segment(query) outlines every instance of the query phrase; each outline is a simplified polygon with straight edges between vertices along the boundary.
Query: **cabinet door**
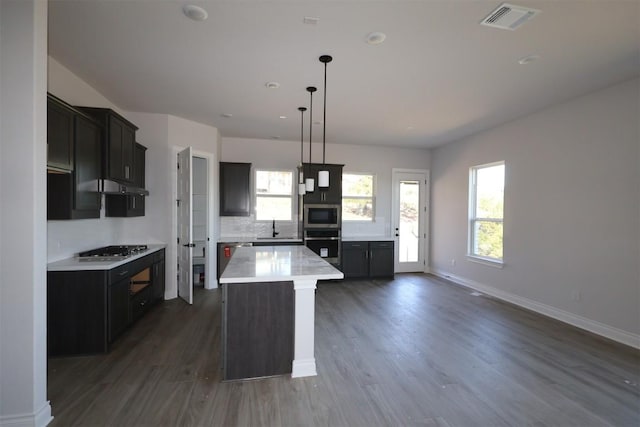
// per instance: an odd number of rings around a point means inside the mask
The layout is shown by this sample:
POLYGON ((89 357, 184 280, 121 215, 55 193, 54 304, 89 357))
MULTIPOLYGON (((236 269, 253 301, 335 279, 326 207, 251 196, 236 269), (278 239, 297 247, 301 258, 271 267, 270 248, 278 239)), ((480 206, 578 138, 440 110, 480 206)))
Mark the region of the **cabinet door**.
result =
POLYGON ((343 242, 342 263, 342 270, 346 278, 354 278, 367 277, 369 273, 368 262, 367 256, 368 256, 368 242, 343 242))
POLYGON ((305 194, 303 199, 305 204, 314 204, 318 203, 333 204, 341 204, 342 192, 342 165, 323 165, 313 163, 315 164, 304 164, 303 168, 305 180, 307 177, 314 178, 314 191, 305 194), (328 170, 330 179, 328 188, 318 188, 318 174, 320 170, 328 170))
POLYGON ((250 177, 251 163, 234 163, 220 162, 220 216, 250 216, 251 197, 250 190, 250 177))
POLYGON ((48 167, 69 171, 73 170, 74 163, 73 154, 74 147, 73 140, 73 124, 74 112, 66 107, 50 96, 47 101, 47 163, 48 167))
POLYGON ((121 333, 126 329, 130 322, 130 313, 129 304, 130 300, 129 291, 129 276, 119 281, 110 285, 108 293, 109 314, 108 331, 109 342, 111 342, 121 333))
POLYGON ((130 182, 134 182, 137 176, 135 169, 134 162, 135 131, 127 126, 123 126, 122 135, 122 163, 124 179, 130 182))
POLYGON ((75 119, 75 181, 74 202, 75 218, 90 218, 99 217, 100 205, 101 199, 98 190, 98 183, 101 173, 101 133, 98 125, 78 114, 75 119))
POLYGON ((107 178, 122 180, 124 179, 124 169, 122 161, 123 137, 124 125, 121 121, 114 117, 110 117, 109 124, 107 144, 107 178))
POLYGON ((153 290, 153 297, 156 302, 164 300, 165 286, 165 262, 163 257, 161 261, 156 261, 153 266, 153 276, 152 280, 153 290))
POLYGON ((390 241, 388 242, 369 242, 369 273, 370 277, 390 277, 394 275, 394 243, 390 241))

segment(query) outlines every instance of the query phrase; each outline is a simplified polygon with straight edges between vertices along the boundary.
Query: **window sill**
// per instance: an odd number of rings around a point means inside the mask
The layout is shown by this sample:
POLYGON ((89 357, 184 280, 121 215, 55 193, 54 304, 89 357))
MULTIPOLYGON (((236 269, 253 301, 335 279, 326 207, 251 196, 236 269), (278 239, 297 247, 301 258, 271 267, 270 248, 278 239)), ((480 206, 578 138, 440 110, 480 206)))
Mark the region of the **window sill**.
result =
POLYGON ((467 259, 472 262, 480 264, 499 269, 503 269, 504 268, 504 264, 502 261, 486 258, 476 256, 467 254, 467 259))

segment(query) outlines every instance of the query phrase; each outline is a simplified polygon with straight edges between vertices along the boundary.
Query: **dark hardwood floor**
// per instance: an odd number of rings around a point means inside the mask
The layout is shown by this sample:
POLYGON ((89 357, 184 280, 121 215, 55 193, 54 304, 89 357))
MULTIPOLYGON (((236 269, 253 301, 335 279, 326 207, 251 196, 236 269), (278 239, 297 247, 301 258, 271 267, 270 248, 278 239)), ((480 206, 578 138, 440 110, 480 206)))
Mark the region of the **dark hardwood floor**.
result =
POLYGON ((90 425, 139 426, 179 425, 190 426, 316 426, 391 426, 412 425, 435 426, 640 426, 640 352, 486 296, 472 296, 470 291, 425 274, 402 274, 394 280, 352 281, 320 283, 317 292, 316 315, 316 343, 317 377, 293 379, 287 376, 241 382, 221 382, 220 359, 220 291, 197 290, 192 308, 178 300, 165 301, 120 338, 109 355, 49 360, 49 395, 55 416, 52 426, 90 425))

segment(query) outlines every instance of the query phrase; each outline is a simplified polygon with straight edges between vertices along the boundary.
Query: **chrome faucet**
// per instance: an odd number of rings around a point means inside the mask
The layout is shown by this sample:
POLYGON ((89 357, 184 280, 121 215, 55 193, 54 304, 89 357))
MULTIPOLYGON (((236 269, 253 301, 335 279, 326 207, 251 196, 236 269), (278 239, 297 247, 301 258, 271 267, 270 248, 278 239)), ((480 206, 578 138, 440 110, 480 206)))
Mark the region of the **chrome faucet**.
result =
POLYGON ((275 238, 279 233, 280 232, 276 232, 275 225, 275 219, 273 219, 272 224, 272 237, 275 238))

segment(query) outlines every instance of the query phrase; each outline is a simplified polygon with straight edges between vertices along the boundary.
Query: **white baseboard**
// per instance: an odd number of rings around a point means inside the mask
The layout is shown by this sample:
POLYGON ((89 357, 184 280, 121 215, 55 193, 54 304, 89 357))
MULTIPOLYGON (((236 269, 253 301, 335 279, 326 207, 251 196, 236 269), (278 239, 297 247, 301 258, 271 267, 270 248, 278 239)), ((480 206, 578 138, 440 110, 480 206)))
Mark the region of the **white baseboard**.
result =
POLYGON ((53 420, 50 403, 48 400, 39 410, 33 413, 26 414, 8 415, 0 416, 0 427, 43 427, 49 424, 53 420))
POLYGON ((315 357, 310 359, 294 360, 292 364, 292 378, 306 377, 311 376, 317 376, 316 365, 315 357))
POLYGON ((468 279, 454 275, 446 271, 431 268, 431 273, 444 279, 450 280, 458 284, 478 291, 499 299, 522 307, 582 329, 615 341, 635 348, 640 349, 640 335, 629 332, 574 314, 540 302, 523 297, 468 279))

